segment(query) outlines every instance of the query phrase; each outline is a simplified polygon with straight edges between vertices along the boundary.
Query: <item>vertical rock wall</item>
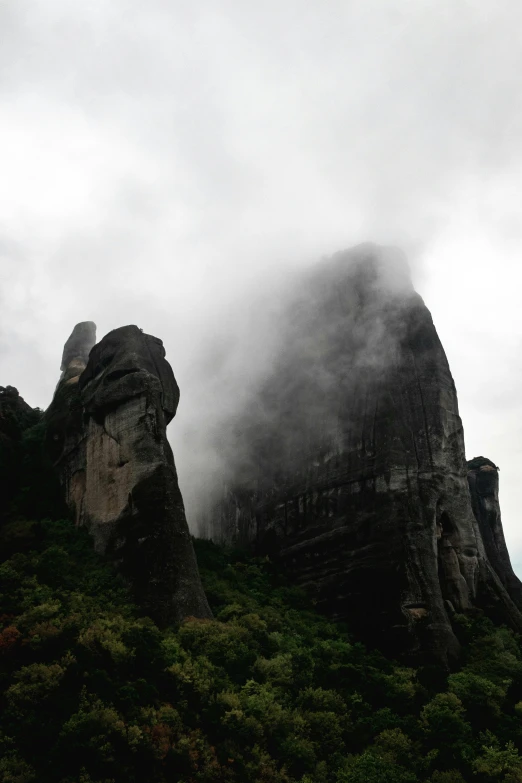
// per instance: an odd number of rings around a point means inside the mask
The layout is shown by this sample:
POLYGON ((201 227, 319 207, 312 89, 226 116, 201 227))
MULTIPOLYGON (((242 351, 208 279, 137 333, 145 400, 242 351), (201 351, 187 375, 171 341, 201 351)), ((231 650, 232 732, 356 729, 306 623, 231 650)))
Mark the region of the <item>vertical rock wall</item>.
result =
POLYGON ((451 615, 479 605, 485 595, 494 597, 504 621, 522 630, 522 617, 488 556, 470 501, 462 428, 454 382, 430 313, 413 288, 405 259, 395 251, 366 245, 334 257, 312 273, 296 296, 281 330, 281 346, 269 377, 231 427, 233 438, 224 435, 222 452, 228 465, 226 498, 214 509, 213 537, 238 541, 278 557, 293 576, 315 596, 318 606, 335 618, 347 620, 367 639, 395 654, 401 650, 413 659, 449 660, 458 654, 458 644, 451 626, 451 615))
POLYGON ((468 462, 468 480, 473 511, 478 523, 479 533, 484 545, 486 555, 490 565, 498 576, 507 591, 517 606, 522 607, 522 584, 513 571, 502 527, 499 499, 499 468, 490 460, 483 457, 478 457, 468 462))

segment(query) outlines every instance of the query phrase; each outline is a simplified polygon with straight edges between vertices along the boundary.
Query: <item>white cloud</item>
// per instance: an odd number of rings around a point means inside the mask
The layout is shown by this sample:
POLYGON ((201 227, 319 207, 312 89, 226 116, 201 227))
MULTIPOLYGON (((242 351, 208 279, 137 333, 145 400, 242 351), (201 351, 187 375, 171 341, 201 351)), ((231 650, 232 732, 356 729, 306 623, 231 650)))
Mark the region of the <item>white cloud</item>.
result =
POLYGON ((179 419, 172 426, 182 481, 187 483, 181 434, 201 425, 199 367, 212 338, 219 335, 232 372, 235 360, 230 340, 261 290, 282 291, 290 268, 367 239, 402 245, 413 259, 417 285, 432 310, 456 379, 470 456, 480 451, 500 464, 505 531, 515 559, 522 563, 522 535, 519 530, 520 403, 522 386, 518 295, 522 241, 519 216, 522 173, 522 106, 520 96, 522 5, 516 0, 356 0, 304 5, 300 0, 267 0, 262 4, 215 0, 193 4, 163 0, 72 3, 62 0, 7 0, 0 7, 0 338, 2 381, 17 385, 32 405, 47 405, 57 378, 62 345, 76 321, 93 318, 101 332, 132 321, 163 338, 183 391, 179 419))

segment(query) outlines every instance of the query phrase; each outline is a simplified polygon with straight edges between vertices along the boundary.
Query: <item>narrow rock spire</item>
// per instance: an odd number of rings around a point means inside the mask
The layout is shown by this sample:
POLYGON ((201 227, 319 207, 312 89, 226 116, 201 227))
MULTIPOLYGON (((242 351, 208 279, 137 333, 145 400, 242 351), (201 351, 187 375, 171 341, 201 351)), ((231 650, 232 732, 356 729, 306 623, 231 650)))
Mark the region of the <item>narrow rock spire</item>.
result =
POLYGON ((60 371, 66 371, 72 362, 76 361, 86 366, 90 352, 96 342, 96 324, 91 321, 77 323, 64 346, 60 371))

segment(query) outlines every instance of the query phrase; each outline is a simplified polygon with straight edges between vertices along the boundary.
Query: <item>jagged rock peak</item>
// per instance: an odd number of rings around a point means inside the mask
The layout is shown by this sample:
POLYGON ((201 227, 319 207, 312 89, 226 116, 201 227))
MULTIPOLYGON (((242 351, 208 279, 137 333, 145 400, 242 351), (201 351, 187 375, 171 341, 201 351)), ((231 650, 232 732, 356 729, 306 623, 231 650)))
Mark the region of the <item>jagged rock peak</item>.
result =
POLYGON ((503 531, 499 499, 499 468, 489 459, 481 456, 468 461, 468 481, 473 511, 478 524, 480 538, 483 542, 486 554, 489 562, 515 604, 522 608, 522 584, 514 572, 511 563, 503 531))

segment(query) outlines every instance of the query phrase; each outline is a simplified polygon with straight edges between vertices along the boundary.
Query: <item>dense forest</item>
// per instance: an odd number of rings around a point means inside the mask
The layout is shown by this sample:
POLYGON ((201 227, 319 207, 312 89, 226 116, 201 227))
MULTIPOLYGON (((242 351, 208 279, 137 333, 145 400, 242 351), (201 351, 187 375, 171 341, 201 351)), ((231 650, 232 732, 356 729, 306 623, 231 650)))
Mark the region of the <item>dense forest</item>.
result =
POLYGON ((37 415, 9 423, 11 437, 2 439, 2 490, 10 505, 3 505, 0 535, 0 777, 1 783, 82 783, 236 781, 243 783, 461 783, 465 781, 522 781, 522 654, 519 640, 510 630, 492 625, 480 612, 454 618, 463 651, 459 670, 408 669, 361 645, 347 628, 325 620, 270 559, 251 558, 239 551, 227 551, 203 540, 194 542, 203 581, 215 620, 187 620, 180 626, 161 630, 133 604, 127 587, 108 561, 94 553, 88 533, 73 526, 64 513, 55 479, 42 451, 43 426, 37 415))

